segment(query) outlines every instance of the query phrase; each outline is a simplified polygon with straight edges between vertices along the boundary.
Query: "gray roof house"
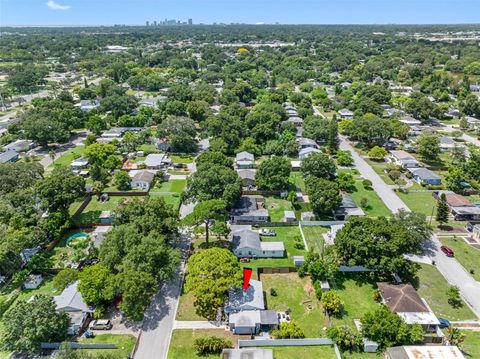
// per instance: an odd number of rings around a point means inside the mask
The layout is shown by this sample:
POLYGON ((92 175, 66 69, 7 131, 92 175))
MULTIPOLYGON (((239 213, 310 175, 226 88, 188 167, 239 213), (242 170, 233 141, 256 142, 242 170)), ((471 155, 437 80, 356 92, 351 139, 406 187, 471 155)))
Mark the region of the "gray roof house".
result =
POLYGON ((70 318, 70 324, 68 328, 68 334, 73 335, 77 334, 81 329, 92 312, 93 312, 84 301, 82 295, 77 289, 79 281, 76 281, 65 288, 59 296, 54 296, 53 298, 55 302, 57 311, 63 311, 67 313, 70 318))
POLYGON ((261 331, 266 332, 271 330, 275 326, 279 324, 277 312, 272 310, 247 310, 230 314, 228 322, 230 330, 235 334, 246 335, 258 334, 261 331))
POLYGON ((315 153, 321 153, 322 151, 317 148, 309 147, 305 147, 307 148, 302 148, 299 152, 299 158, 304 159, 302 158, 306 158, 315 153))
POLYGON ((147 155, 144 162, 146 166, 147 169, 160 169, 165 166, 168 166, 171 162, 171 161, 165 154, 161 153, 157 154, 151 154, 147 155))
POLYGON ((230 213, 230 219, 233 224, 250 223, 262 223, 269 222, 270 218, 269 215, 268 210, 264 208, 260 199, 255 197, 249 196, 243 196, 235 207, 230 213))
POLYGON ((4 146, 3 147, 5 151, 9 151, 10 150, 14 151, 19 152, 27 151, 33 148, 33 141, 29 140, 17 140, 15 141, 10 143, 4 146))
POLYGON ((288 118, 286 122, 289 122, 293 124, 297 127, 299 127, 303 125, 303 119, 298 116, 292 116, 288 118))
POLYGON ((243 287, 236 288, 232 288, 229 292, 229 298, 227 303, 225 307, 225 313, 229 314, 244 311, 260 310, 264 310, 265 308, 263 293, 263 286, 261 281, 251 279, 247 290, 243 290, 243 287))
POLYGON ((300 148, 301 149, 312 147, 313 148, 317 148, 319 147, 317 143, 313 140, 308 138, 301 137, 303 138, 298 138, 297 141, 300 148))
POLYGON ((338 113, 340 117, 340 119, 352 119, 354 114, 353 112, 347 109, 342 109, 338 111, 338 113))
POLYGON ((414 156, 407 152, 402 150, 398 150, 394 151, 390 151, 390 153, 392 157, 394 163, 402 167, 407 168, 414 168, 419 167, 419 163, 415 158, 414 156))
POLYGON ((342 201, 338 209, 334 210, 333 214, 336 220, 345 220, 352 216, 366 216, 363 210, 357 206, 353 199, 350 195, 346 194, 342 194, 342 201))
POLYGON ((18 152, 12 150, 8 150, 4 152, 1 152, 0 155, 0 163, 4 163, 15 162, 19 159, 19 155, 18 152))
POLYGON ((235 162, 238 169, 239 168, 244 169, 253 168, 254 162, 254 155, 248 152, 244 151, 239 153, 236 156, 235 162))
POLYGON ((439 176, 434 172, 425 168, 413 168, 408 170, 412 173, 413 178, 418 182, 421 183, 425 183, 429 185, 440 185, 441 183, 441 177, 439 176))
POLYGON ((283 257, 285 252, 284 243, 280 241, 276 242, 265 242, 260 240, 260 236, 258 232, 246 229, 244 229, 233 233, 233 251, 236 256, 240 258, 260 258, 283 257))
POLYGON ((237 172, 242 181, 244 187, 248 187, 255 186, 255 179, 256 171, 253 169, 237 169, 237 172))

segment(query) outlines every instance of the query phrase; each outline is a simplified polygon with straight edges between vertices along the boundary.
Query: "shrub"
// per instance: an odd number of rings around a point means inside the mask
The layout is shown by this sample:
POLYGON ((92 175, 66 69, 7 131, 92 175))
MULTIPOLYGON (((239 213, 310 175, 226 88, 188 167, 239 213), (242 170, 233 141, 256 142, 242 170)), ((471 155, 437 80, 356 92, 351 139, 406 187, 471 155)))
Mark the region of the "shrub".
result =
POLYGON ((277 292, 276 292, 275 288, 271 288, 270 291, 270 295, 273 296, 277 296, 277 292))
POLYGON ((213 336, 204 337, 196 338, 194 342, 194 347, 198 355, 214 354, 218 354, 224 349, 228 348, 232 348, 233 346, 231 341, 223 338, 213 336))
POLYGON ((53 281, 53 284, 54 288, 61 292, 62 291, 70 284, 74 282, 78 279, 78 275, 77 271, 71 268, 65 268, 60 271, 55 277, 53 281))
POLYGON ((334 290, 330 290, 330 291, 325 292, 322 294, 321 301, 324 308, 328 313, 334 315, 340 315, 343 308, 343 304, 344 305, 340 298, 340 297, 334 290))
POLYGON ((299 242, 295 242, 294 246, 296 249, 303 250, 305 248, 303 243, 299 242))
POLYGON ((396 170, 392 170, 388 172, 388 176, 394 181, 400 178, 401 176, 401 172, 396 170))
POLYGON ((368 189, 372 187, 372 181, 368 179, 364 179, 363 181, 362 179, 362 184, 364 188, 368 189))
POLYGON ((304 338, 305 336, 302 329, 294 322, 292 321, 290 322, 284 322, 280 324, 280 326, 272 331, 272 336, 277 339, 300 338, 304 338))
POLYGON ((345 325, 329 328, 327 332, 327 336, 335 342, 342 351, 351 351, 359 348, 362 342, 362 337, 355 331, 351 327, 345 325))

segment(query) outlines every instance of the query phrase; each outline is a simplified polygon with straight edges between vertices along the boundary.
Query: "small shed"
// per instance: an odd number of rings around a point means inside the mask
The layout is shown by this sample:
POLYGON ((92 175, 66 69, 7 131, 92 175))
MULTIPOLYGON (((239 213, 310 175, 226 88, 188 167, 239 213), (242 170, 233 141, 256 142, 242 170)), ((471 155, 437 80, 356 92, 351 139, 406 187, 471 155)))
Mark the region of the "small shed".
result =
POLYGON ((287 210, 285 211, 284 212, 284 221, 288 223, 290 222, 294 222, 296 221, 296 217, 294 211, 287 210))
POLYGON ((376 353, 378 349, 379 344, 376 342, 367 338, 363 338, 364 348, 364 352, 369 353, 376 353))
POLYGON ((315 214, 312 212, 302 212, 301 215, 301 220, 304 221, 311 221, 315 219, 315 214))
POLYGON ((330 290, 331 289, 328 281, 326 280, 321 280, 320 285, 321 283, 321 288, 322 292, 325 292, 330 290))
POLYGON ((305 260, 304 261, 304 256, 293 256, 293 261, 295 266, 298 267, 303 265, 305 260))
POLYGON ((105 224, 111 224, 113 220, 112 213, 111 211, 102 211, 99 217, 99 219, 100 223, 105 224))
POLYGON ((31 274, 24 282, 23 284, 25 289, 34 289, 38 288, 43 281, 43 278, 41 274, 31 274))

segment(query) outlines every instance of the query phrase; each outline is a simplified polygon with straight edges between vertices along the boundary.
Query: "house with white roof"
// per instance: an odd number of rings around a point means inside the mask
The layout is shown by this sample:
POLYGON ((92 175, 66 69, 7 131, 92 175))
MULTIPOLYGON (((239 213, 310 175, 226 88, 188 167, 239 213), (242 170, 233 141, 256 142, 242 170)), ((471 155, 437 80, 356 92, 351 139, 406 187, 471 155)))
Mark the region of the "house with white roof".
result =
POLYGON ((77 335, 83 327, 93 311, 84 301, 82 296, 78 289, 78 285, 79 281, 76 281, 65 288, 59 296, 54 296, 53 298, 55 302, 57 311, 62 311, 66 312, 70 319, 70 323, 67 331, 69 335, 77 335))
POLYGON ((311 147, 305 147, 307 148, 302 148, 299 152, 299 158, 304 159, 302 158, 306 158, 315 153, 321 153, 322 151, 317 148, 311 147))
POLYGON ((151 154, 147 155, 144 162, 147 169, 155 170, 160 169, 171 164, 171 160, 166 155, 162 153, 157 153, 159 154, 151 154))
POLYGON ((235 160, 236 166, 239 169, 246 169, 253 168, 254 166, 254 155, 248 152, 244 151, 239 153, 238 153, 235 160))
POLYGON ((280 241, 274 242, 262 241, 258 232, 247 229, 243 229, 233 233, 233 251, 236 256, 240 258, 280 258, 284 256, 285 252, 284 243, 280 241))

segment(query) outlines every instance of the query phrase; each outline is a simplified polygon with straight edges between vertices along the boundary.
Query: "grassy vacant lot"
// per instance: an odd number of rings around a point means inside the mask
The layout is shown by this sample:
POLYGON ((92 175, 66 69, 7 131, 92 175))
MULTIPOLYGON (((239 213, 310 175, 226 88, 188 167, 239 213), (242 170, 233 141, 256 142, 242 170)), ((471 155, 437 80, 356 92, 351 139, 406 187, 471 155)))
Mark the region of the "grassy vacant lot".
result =
POLYGON ((273 237, 262 236, 260 240, 267 242, 267 241, 272 242, 283 241, 287 256, 281 258, 250 259, 252 260, 244 265, 251 268, 268 267, 293 267, 293 256, 302 255, 306 254, 305 248, 296 248, 295 243, 303 244, 298 226, 290 226, 288 227, 268 227, 268 229, 272 229, 276 231, 277 235, 273 237))
POLYGON ((466 358, 470 358, 472 359, 476 358, 480 358, 480 332, 468 331, 463 331, 466 335, 465 341, 460 345, 461 349, 464 353, 466 358))
POLYGON ((336 357, 333 347, 328 345, 322 346, 312 346, 290 347, 265 347, 267 348, 271 348, 275 359, 287 359, 310 358, 335 359, 336 357))
POLYGON ((52 165, 50 165, 50 168, 54 167, 69 166, 72 161, 77 158, 82 157, 85 149, 85 145, 78 145, 70 149, 65 153, 54 161, 52 165))
POLYGON ((455 253, 455 257, 463 266, 467 271, 471 273, 470 271, 473 270, 472 276, 478 281, 480 281, 480 250, 473 247, 464 241, 463 238, 455 237, 443 238, 439 238, 443 244, 453 249, 455 253))
POLYGON ((104 202, 99 202, 95 196, 93 196, 90 202, 87 206, 83 211, 77 220, 78 222, 83 223, 97 223, 100 215, 102 211, 112 211, 116 209, 118 205, 124 201, 128 197, 117 196, 113 196, 109 197, 108 201, 104 202))
POLYGON ((357 178, 355 184, 356 191, 349 193, 357 205, 360 206, 362 198, 366 198, 368 201, 368 207, 364 208, 363 209, 368 216, 375 217, 385 216, 387 217, 391 215, 391 212, 378 195, 373 189, 367 189, 363 186, 361 178, 357 178))
POLYGON ((287 200, 276 197, 271 196, 265 198, 265 206, 269 213, 272 222, 279 222, 283 220, 284 216, 284 210, 293 210, 291 202, 287 200))
POLYGON ((341 318, 334 318, 335 324, 343 324, 355 328, 354 319, 359 319, 368 312, 374 311, 378 307, 378 303, 374 300, 373 296, 377 288, 375 282, 370 279, 367 274, 358 273, 346 274, 339 273, 335 278, 335 289, 339 295, 344 304, 344 310, 341 318))
POLYGON ((330 232, 330 227, 313 226, 301 226, 309 249, 312 248, 315 252, 320 253, 322 252, 324 244, 324 239, 322 234, 330 232))
POLYGON ((321 305, 317 298, 309 277, 300 278, 297 273, 290 273, 286 274, 262 274, 260 278, 263 284, 263 288, 266 295, 266 304, 269 309, 280 311, 285 311, 290 308, 292 320, 296 322, 303 330, 307 337, 318 337, 324 335, 323 328, 326 327, 326 319, 322 313, 321 305), (271 288, 276 289, 277 295, 273 297, 270 293, 271 288))
POLYGON ((176 316, 176 320, 183 321, 202 321, 206 319, 196 314, 194 305, 195 297, 192 293, 183 293, 183 290, 179 299, 179 303, 176 316))
MULTIPOLYGON (((398 195, 412 211, 417 212, 423 213, 427 216, 432 216, 432 209, 436 206, 436 202, 433 197, 431 192, 411 192, 407 193, 397 192, 398 195)), ((433 211, 433 216, 435 216, 435 211, 433 211)))
POLYGON ((194 344, 194 340, 199 337, 212 336, 220 337, 228 339, 232 341, 234 347, 239 339, 249 339, 249 337, 244 336, 234 335, 230 332, 222 329, 178 329, 173 331, 168 354, 168 359, 185 359, 208 358, 219 358, 218 354, 213 355, 199 356, 195 353, 194 344))
POLYGON ((441 274, 434 266, 423 264, 422 263, 421 268, 417 274, 417 279, 414 283, 420 296, 425 299, 433 311, 436 315, 453 321, 466 320, 470 320, 475 318, 475 316, 465 303, 459 308, 455 308, 450 305, 447 300, 446 290, 448 289, 449 285, 448 283, 441 274))
POLYGON ((105 354, 112 355, 116 358, 122 359, 125 358, 132 353, 134 347, 136 342, 136 338, 132 335, 101 334, 97 334, 94 338, 81 338, 78 340, 82 343, 93 343, 112 344, 116 344, 117 349, 82 349, 91 354, 96 355, 105 354))

